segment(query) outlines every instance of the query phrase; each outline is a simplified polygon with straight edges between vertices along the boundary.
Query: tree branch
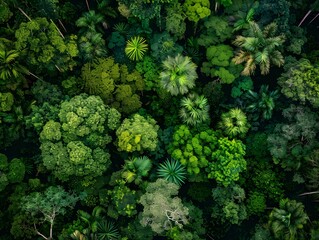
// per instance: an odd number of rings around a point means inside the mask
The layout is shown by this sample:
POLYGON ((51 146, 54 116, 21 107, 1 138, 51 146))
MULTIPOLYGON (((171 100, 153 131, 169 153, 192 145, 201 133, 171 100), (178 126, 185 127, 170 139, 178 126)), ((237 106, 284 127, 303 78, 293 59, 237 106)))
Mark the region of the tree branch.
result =
POLYGON ((37 230, 36 225, 34 222, 34 226, 36 233, 42 237, 47 240, 49 238, 46 237, 37 230))

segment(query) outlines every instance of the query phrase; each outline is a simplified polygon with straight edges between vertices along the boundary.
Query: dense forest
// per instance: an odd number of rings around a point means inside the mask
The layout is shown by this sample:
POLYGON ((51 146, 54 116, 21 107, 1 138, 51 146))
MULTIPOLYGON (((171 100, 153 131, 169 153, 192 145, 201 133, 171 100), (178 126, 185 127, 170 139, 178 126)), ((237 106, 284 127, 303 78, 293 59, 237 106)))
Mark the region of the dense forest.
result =
POLYGON ((319 1, 301 0, 23 0, 0 0, 0 240, 25 239, 68 240, 143 240, 160 239, 183 240, 319 240, 319 33, 319 1))

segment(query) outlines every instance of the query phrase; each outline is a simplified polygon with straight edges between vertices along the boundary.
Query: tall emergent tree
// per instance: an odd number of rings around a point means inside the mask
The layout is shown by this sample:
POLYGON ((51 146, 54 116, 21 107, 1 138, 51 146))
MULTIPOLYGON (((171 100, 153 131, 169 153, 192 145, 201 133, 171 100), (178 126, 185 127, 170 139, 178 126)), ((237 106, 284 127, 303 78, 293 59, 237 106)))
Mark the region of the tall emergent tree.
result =
POLYGON ((43 193, 39 192, 34 192, 24 197, 22 200, 21 206, 22 210, 26 212, 32 216, 32 218, 36 219, 42 222, 49 222, 50 225, 49 236, 47 237, 38 230, 34 222, 34 227, 37 234, 43 238, 48 240, 53 239, 53 227, 57 216, 66 214, 68 208, 73 208, 78 200, 80 200, 80 197, 73 194, 67 192, 60 186, 51 186, 46 189, 43 193))
POLYGON ((289 240, 300 239, 304 239, 305 236, 303 230, 304 225, 307 223, 308 217, 304 210, 303 204, 294 200, 286 199, 281 199, 279 208, 274 208, 270 214, 269 219, 268 225, 270 229, 274 235, 276 239, 289 240))
POLYGON ((161 83, 162 87, 173 95, 184 94, 188 92, 192 88, 195 86, 195 81, 197 78, 196 68, 197 66, 193 63, 189 57, 178 54, 175 58, 169 56, 163 63, 163 70, 160 74, 161 83))
POLYGON ((110 163, 110 156, 105 146, 113 140, 108 132, 116 129, 119 125, 120 115, 117 110, 105 106, 100 97, 81 94, 61 103, 59 114, 59 121, 50 120, 44 126, 40 136, 42 156, 44 166, 53 172, 54 176, 63 181, 69 180, 72 176, 81 178, 82 184, 87 185, 96 177, 101 175, 107 168, 110 163))
POLYGON ((259 65, 261 72, 261 74, 265 75, 269 73, 271 64, 279 67, 283 65, 284 61, 283 55, 279 50, 285 40, 284 35, 277 35, 277 23, 272 23, 268 25, 262 30, 256 22, 252 21, 249 24, 248 34, 245 36, 238 35, 234 41, 234 45, 240 48, 237 53, 233 60, 235 64, 240 64, 244 62, 246 63, 243 71, 242 72, 243 75, 250 75, 254 74, 257 65, 259 65))

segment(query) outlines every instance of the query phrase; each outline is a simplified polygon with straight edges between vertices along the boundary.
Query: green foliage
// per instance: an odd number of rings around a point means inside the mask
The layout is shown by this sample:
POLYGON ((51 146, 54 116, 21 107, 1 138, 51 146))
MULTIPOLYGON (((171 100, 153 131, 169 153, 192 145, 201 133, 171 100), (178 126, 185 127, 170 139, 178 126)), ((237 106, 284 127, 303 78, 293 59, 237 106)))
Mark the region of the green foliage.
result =
POLYGON ((98 59, 93 63, 87 63, 82 68, 82 78, 84 82, 84 87, 85 91, 91 94, 100 96, 106 104, 108 104, 122 112, 128 114, 134 112, 141 107, 141 103, 139 95, 137 95, 137 91, 142 91, 144 87, 144 81, 140 74, 135 70, 130 74, 126 65, 120 65, 116 63, 113 58, 107 58, 105 59, 98 59))
POLYGON ((52 228, 55 221, 56 216, 61 215, 65 215, 68 208, 72 209, 80 198, 73 194, 67 192, 60 186, 54 187, 56 186, 52 186, 47 188, 44 192, 34 192, 22 198, 21 209, 32 216, 38 218, 40 214, 40 221, 46 222, 50 222, 50 238, 53 238, 52 228))
POLYGON ((13 14, 10 10, 10 9, 7 3, 2 0, 0 2, 0 24, 6 23, 12 16, 13 14))
POLYGON ((233 50, 230 46, 220 44, 222 45, 210 46, 206 51, 206 55, 208 62, 204 62, 202 67, 201 70, 206 76, 215 77, 219 77, 222 83, 226 83, 229 84, 233 82, 240 74, 241 68, 240 66, 236 66, 231 60, 233 56, 233 50))
POLYGON ((165 31, 161 33, 153 35, 150 42, 151 50, 151 56, 159 62, 166 60, 168 56, 175 56, 182 53, 183 49, 181 46, 176 43, 175 39, 171 37, 169 33, 165 31))
POLYGON ((26 23, 21 23, 19 27, 15 32, 16 41, 15 46, 18 51, 24 50, 23 55, 25 58, 27 55, 27 64, 34 67, 37 72, 47 72, 45 71, 53 72, 57 69, 60 71, 72 70, 76 64, 74 59, 78 54, 78 50, 76 42, 76 36, 71 35, 67 38, 63 38, 58 31, 56 26, 53 21, 49 22, 44 18, 36 18, 26 23))
POLYGON ((105 39, 104 41, 103 36, 101 33, 89 31, 90 32, 87 32, 81 36, 80 37, 78 41, 79 53, 84 62, 91 62, 95 59, 97 58, 106 57, 107 53, 107 50, 105 44, 105 39))
POLYGON ((175 226, 181 228, 189 222, 187 218, 189 214, 188 208, 184 206, 180 198, 175 196, 179 193, 178 192, 179 187, 175 184, 167 181, 163 179, 159 179, 153 183, 149 183, 146 189, 146 193, 142 195, 139 202, 143 205, 144 208, 141 214, 141 218, 140 223, 144 226, 150 226, 153 231, 158 234, 161 234, 175 226))
POLYGON ((79 18, 76 22, 76 26, 81 27, 81 32, 93 32, 102 31, 102 29, 97 25, 104 21, 104 18, 102 14, 97 13, 96 14, 94 10, 90 10, 90 11, 83 13, 82 17, 79 18))
POLYGON ((166 21, 166 30, 174 36, 175 38, 180 39, 184 37, 184 34, 186 30, 186 25, 185 21, 186 17, 183 11, 181 4, 176 2, 171 6, 166 8, 167 14, 165 21, 166 21))
POLYGON ((239 140, 228 140, 228 138, 218 138, 217 149, 211 154, 212 161, 209 162, 206 170, 208 173, 208 178, 213 178, 219 183, 220 183, 226 187, 235 181, 239 180, 239 174, 246 169, 246 162, 244 158, 245 152, 245 145, 239 140))
POLYGON ((217 2, 221 4, 225 7, 231 6, 232 4, 232 0, 217 0, 217 2))
POLYGON ((216 204, 213 205, 212 213, 212 217, 219 219, 222 223, 229 222, 233 224, 239 224, 248 217, 247 215, 246 208, 244 204, 245 196, 245 190, 238 185, 231 185, 227 187, 218 186, 212 190, 212 195, 214 200, 216 204))
POLYGON ((259 65, 262 75, 268 74, 270 70, 270 65, 273 64, 279 67, 283 65, 284 61, 283 55, 280 51, 280 46, 282 46, 285 40, 284 35, 276 35, 277 29, 277 24, 273 22, 267 26, 266 25, 262 31, 260 27, 256 22, 251 21, 249 26, 248 33, 244 36, 238 35, 233 42, 234 45, 240 48, 237 52, 235 57, 233 59, 234 64, 240 64, 246 62, 244 70, 242 71, 242 75, 248 76, 249 75, 253 75, 255 71, 257 65, 259 65))
POLYGON ((18 183, 23 181, 25 174, 25 167, 24 162, 19 159, 15 158, 11 160, 8 167, 8 171, 7 178, 10 183, 18 183))
POLYGON ((243 95, 243 93, 247 92, 248 90, 252 90, 253 88, 253 82, 251 78, 249 77, 239 77, 241 78, 237 78, 234 83, 231 91, 231 95, 233 98, 237 98, 243 95))
POLYGON ((319 107, 319 93, 318 95, 319 87, 318 83, 319 79, 319 72, 318 67, 311 64, 309 60, 305 59, 301 59, 293 65, 288 71, 282 74, 280 78, 278 78, 278 84, 282 87, 281 91, 285 96, 294 100, 299 101, 303 104, 309 101, 315 108, 319 107))
POLYGON ((210 15, 211 14, 210 7, 210 1, 208 0, 186 0, 184 4, 183 5, 184 11, 188 19, 196 23, 201 19, 202 19, 210 15))
POLYGON ((180 162, 184 166, 186 167, 187 171, 190 175, 198 175, 202 169, 208 166, 209 162, 211 161, 211 157, 213 152, 217 147, 218 137, 221 134, 210 129, 196 134, 192 133, 189 128, 185 125, 180 125, 175 131, 173 135, 173 141, 169 145, 168 152, 172 158, 180 162))
POLYGON ((107 134, 112 130, 116 129, 119 123, 120 114, 115 110, 106 107, 98 96, 89 96, 85 94, 81 94, 71 99, 62 102, 59 111, 59 121, 56 122, 51 120, 45 124, 40 135, 41 146, 43 162, 44 166, 53 171, 54 175, 61 180, 66 181, 71 176, 78 176, 83 178, 83 184, 87 184, 95 177, 101 175, 108 166, 110 157, 108 153, 105 149, 106 145, 111 142, 111 136, 107 134))
MULTIPOLYGON (((112 203, 115 208, 116 212, 116 218, 120 215, 130 217, 132 217, 137 214, 136 206, 138 198, 137 192, 135 190, 131 190, 130 188, 126 186, 124 180, 119 180, 121 181, 118 181, 116 186, 112 190, 108 190, 108 195, 110 196, 112 203)), ((109 208, 109 212, 111 208, 111 206, 110 205, 109 208)))
POLYGON ((318 116, 309 109, 309 108, 293 105, 289 105, 291 106, 283 111, 283 115, 287 122, 283 123, 276 124, 272 134, 269 134, 267 140, 268 144, 268 148, 273 158, 274 163, 279 164, 287 171, 297 170, 301 166, 305 156, 306 156, 316 147, 318 143, 315 137, 319 127, 318 120, 318 116))
POLYGON ((151 90, 156 91, 159 87, 159 71, 160 73, 159 67, 151 57, 147 56, 145 56, 142 62, 138 62, 136 65, 136 70, 144 77, 145 85, 145 90, 151 90))
POLYGON ((232 108, 229 112, 225 113, 222 114, 221 119, 221 120, 218 125, 224 132, 224 133, 232 138, 238 136, 243 138, 246 134, 248 132, 249 126, 246 115, 241 109, 237 108, 232 108))
POLYGON ((130 183, 134 181, 134 183, 138 185, 142 183, 143 179, 141 178, 148 176, 150 169, 151 171, 152 166, 152 162, 148 157, 144 156, 140 157, 135 157, 130 160, 126 160, 122 171, 122 176, 125 180, 126 182, 130 183))
POLYGON ((30 73, 29 72, 26 67, 25 67, 19 63, 18 59, 21 55, 19 50, 12 49, 12 50, 7 49, 3 46, 0 45, 0 85, 9 87, 15 89, 17 84, 21 83, 24 78, 24 75, 28 75, 30 73))
POLYGON ((189 57, 185 57, 179 54, 174 58, 169 56, 163 63, 163 70, 160 74, 161 83, 162 87, 173 95, 184 94, 188 92, 192 88, 195 86, 195 81, 197 78, 196 68, 197 66, 193 63, 189 57))
POLYGON ((308 215, 304 212, 304 208, 303 204, 293 200, 285 199, 280 200, 279 208, 274 208, 270 214, 269 219, 268 225, 270 229, 274 235, 276 239, 290 240, 291 239, 304 239, 303 226, 307 223, 308 219, 308 215))
POLYGON ((168 181, 180 186, 184 181, 186 178, 186 171, 185 167, 180 164, 181 163, 173 159, 169 160, 168 158, 165 162, 160 164, 157 170, 157 174, 159 178, 163 178, 168 181))
POLYGON ((206 123, 209 122, 209 106, 207 102, 207 100, 203 95, 199 96, 196 94, 190 94, 186 97, 184 97, 181 101, 181 108, 179 114, 182 118, 183 122, 189 125, 198 125, 202 123, 206 123))
POLYGON ((257 169, 252 177, 252 180, 255 186, 256 190, 257 191, 263 194, 267 199, 271 199, 273 202, 277 202, 282 198, 284 193, 283 188, 283 184, 277 174, 273 170, 269 169, 257 169))
POLYGON ((143 37, 137 36, 136 37, 132 37, 129 41, 128 39, 125 49, 125 52, 129 59, 136 61, 142 60, 144 55, 147 50, 148 46, 146 43, 146 41, 143 37))
POLYGON ((144 117, 138 114, 134 114, 131 118, 127 118, 122 122, 121 126, 117 129, 116 134, 118 138, 117 145, 119 151, 124 151, 131 152, 136 151, 143 152, 147 150, 150 151, 154 151, 158 143, 157 130, 158 132, 159 127, 156 123, 156 121, 150 117, 144 117))
POLYGON ((0 111, 3 112, 11 111, 14 101, 14 96, 9 92, 5 93, 0 93, 0 111))
POLYGON ((273 91, 269 91, 268 89, 269 85, 261 85, 260 89, 258 93, 253 91, 249 90, 248 91, 244 96, 247 100, 249 103, 247 107, 245 108, 247 112, 249 112, 253 114, 253 119, 254 121, 258 121, 260 119, 264 120, 268 120, 271 119, 273 111, 275 107, 275 102, 279 97, 279 91, 277 90, 273 91))
POLYGON ((247 201, 247 209, 248 215, 260 215, 266 208, 266 200, 264 195, 256 191, 255 191, 251 193, 250 193, 248 198, 247 201))
POLYGON ((213 45, 219 44, 232 37, 232 28, 229 24, 229 22, 226 18, 212 15, 209 16, 209 17, 204 20, 204 29, 198 39, 198 44, 207 48, 213 45))

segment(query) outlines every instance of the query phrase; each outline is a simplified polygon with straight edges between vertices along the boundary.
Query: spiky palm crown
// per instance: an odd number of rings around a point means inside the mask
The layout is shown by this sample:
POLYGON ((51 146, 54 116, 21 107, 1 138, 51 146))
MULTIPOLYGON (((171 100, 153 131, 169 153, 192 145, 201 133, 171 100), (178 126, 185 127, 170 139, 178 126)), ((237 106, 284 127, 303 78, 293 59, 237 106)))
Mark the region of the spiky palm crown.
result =
POLYGON ((272 116, 273 109, 275 108, 275 102, 279 97, 279 91, 277 90, 273 91, 269 91, 268 89, 269 85, 262 85, 259 91, 259 93, 249 90, 247 94, 246 95, 247 99, 252 103, 246 107, 247 110, 253 112, 260 111, 262 116, 262 118, 267 120, 271 118, 272 116))
POLYGON ((120 238, 119 230, 117 228, 113 222, 106 220, 102 219, 104 220, 99 221, 97 227, 98 227, 97 234, 97 239, 102 240, 115 240, 120 238))
POLYGON ((97 31, 96 26, 98 23, 102 23, 104 20, 104 16, 98 13, 94 13, 96 12, 94 10, 90 10, 92 11, 86 12, 76 21, 76 25, 79 27, 81 27, 88 28, 90 32, 91 31, 95 32, 97 31))
POLYGON ((247 132, 248 132, 249 126, 246 115, 241 109, 237 108, 232 108, 229 112, 225 113, 222 114, 221 119, 221 120, 218 125, 225 133, 227 135, 231 137, 235 137, 237 136, 244 137, 247 132))
POLYGON ((186 178, 186 169, 185 167, 181 165, 181 163, 173 159, 169 160, 168 158, 165 162, 160 164, 157 170, 157 173, 158 177, 163 178, 170 182, 180 185, 183 183, 186 178))
POLYGON ((19 51, 15 50, 7 50, 3 48, 0 47, 0 79, 7 80, 11 78, 15 79, 20 77, 24 74, 28 74, 28 70, 17 62, 17 58, 19 57, 20 53, 19 51))
POLYGON ((268 74, 270 69, 270 63, 271 63, 279 67, 283 65, 284 61, 283 55, 276 49, 283 44, 285 39, 283 35, 276 36, 277 27, 277 23, 272 23, 268 25, 262 31, 256 22, 253 21, 249 22, 249 27, 248 36, 237 36, 233 43, 236 46, 240 48, 233 60, 235 64, 240 64, 246 61, 245 67, 242 73, 244 75, 253 75, 258 64, 263 75, 268 74))
POLYGON ((146 41, 143 37, 138 36, 134 36, 136 37, 132 37, 129 41, 128 39, 127 44, 125 48, 125 52, 129 59, 136 61, 142 60, 144 55, 148 48, 148 44, 147 46, 146 41))
POLYGON ((277 239, 292 240, 299 239, 304 239, 299 237, 302 236, 302 231, 303 225, 307 224, 308 217, 304 210, 304 206, 300 203, 293 200, 285 199, 280 200, 280 208, 274 208, 270 214, 268 224, 270 229, 274 234, 277 239))
POLYGON ((180 115, 184 122, 189 125, 196 125, 201 123, 206 122, 209 120, 209 107, 207 99, 203 95, 199 96, 196 94, 189 94, 188 97, 184 97, 181 101, 181 106, 180 115))
POLYGON ((173 95, 184 94, 188 92, 192 88, 195 86, 195 81, 198 77, 196 71, 196 64, 193 63, 189 57, 178 54, 176 57, 168 57, 163 63, 163 70, 160 74, 161 84, 163 87, 165 89, 173 95))

